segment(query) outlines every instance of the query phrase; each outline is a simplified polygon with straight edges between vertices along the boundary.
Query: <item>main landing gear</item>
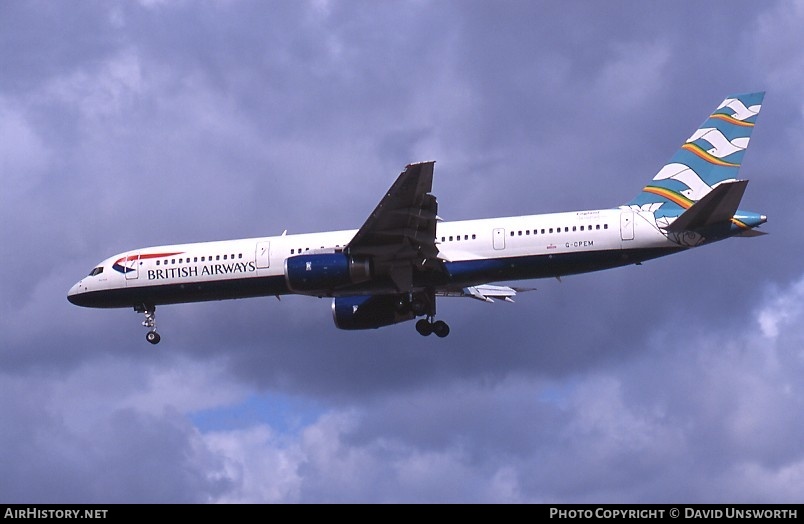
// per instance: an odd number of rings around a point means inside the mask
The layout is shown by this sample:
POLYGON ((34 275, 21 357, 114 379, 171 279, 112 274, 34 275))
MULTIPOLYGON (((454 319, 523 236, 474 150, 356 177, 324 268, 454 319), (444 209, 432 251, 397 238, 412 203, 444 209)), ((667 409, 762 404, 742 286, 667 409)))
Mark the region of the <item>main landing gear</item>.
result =
POLYGON ((406 306, 413 315, 426 317, 417 321, 415 325, 417 332, 423 336, 428 336, 434 333, 437 337, 442 338, 446 337, 449 333, 450 329, 447 323, 441 320, 435 321, 436 308, 435 290, 429 289, 421 292, 411 293, 406 299, 406 306))
POLYGON ((433 321, 433 318, 428 316, 428 318, 418 320, 415 325, 417 332, 423 336, 428 336, 433 333, 440 338, 446 337, 449 333, 450 329, 447 323, 441 320, 433 321))
POLYGON ((143 327, 149 328, 149 330, 145 337, 148 342, 154 345, 160 343, 161 337, 156 330, 155 306, 143 305, 133 307, 136 312, 145 314, 145 319, 142 323, 143 327))

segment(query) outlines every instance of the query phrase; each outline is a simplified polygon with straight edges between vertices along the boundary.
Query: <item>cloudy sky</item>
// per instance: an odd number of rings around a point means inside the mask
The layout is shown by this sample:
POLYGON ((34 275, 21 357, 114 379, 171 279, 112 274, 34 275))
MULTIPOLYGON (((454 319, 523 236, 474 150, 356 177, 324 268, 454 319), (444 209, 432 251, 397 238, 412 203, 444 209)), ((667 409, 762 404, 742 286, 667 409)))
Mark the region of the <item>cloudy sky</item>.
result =
POLYGON ((0 2, 0 330, 0 502, 800 502, 804 487, 804 266, 801 261, 804 183, 804 1, 617 2, 455 1, 118 1, 42 2, 0 2), (409 323, 369 332, 342 332, 333 327, 329 301, 299 296, 159 307, 160 346, 150 346, 133 310, 84 310, 66 302, 67 289, 103 258, 135 247, 358 227, 407 162, 437 159, 434 187, 445 220, 610 207, 629 201, 727 94, 757 90, 768 91, 741 174, 751 181, 741 207, 769 215, 766 237, 730 240, 687 253, 609 272, 533 282, 538 289, 510 304, 454 299, 439 302, 439 315, 453 327, 448 339, 421 338, 409 323))

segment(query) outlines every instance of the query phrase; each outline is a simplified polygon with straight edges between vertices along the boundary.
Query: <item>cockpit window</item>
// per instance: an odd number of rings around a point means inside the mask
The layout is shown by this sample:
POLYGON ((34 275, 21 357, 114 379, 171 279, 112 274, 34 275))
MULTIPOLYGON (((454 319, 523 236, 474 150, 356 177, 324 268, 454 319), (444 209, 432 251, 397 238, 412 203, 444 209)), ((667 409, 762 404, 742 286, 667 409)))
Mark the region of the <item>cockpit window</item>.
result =
POLYGON ((95 268, 90 272, 89 276, 95 276, 100 274, 103 272, 103 268, 104 267, 100 266, 95 268))

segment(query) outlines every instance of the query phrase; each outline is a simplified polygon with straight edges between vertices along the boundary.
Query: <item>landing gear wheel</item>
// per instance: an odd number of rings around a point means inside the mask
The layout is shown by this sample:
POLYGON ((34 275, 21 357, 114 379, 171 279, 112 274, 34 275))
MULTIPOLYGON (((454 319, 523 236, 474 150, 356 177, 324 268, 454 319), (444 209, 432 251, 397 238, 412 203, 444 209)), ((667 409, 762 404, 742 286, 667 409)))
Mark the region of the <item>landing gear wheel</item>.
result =
POLYGON ((431 319, 420 319, 415 325, 417 332, 423 336, 428 336, 434 332, 439 338, 443 338, 449 335, 450 329, 447 323, 443 321, 434 321, 431 319))
POLYGON ((141 304, 134 307, 135 312, 144 314, 145 319, 142 323, 143 326, 149 329, 149 330, 145 337, 148 342, 155 345, 159 343, 161 339, 160 335, 156 332, 156 322, 155 313, 156 307, 153 305, 141 304))
POLYGON ((417 332, 423 336, 429 336, 433 331, 433 325, 426 319, 420 319, 415 325, 417 332))
POLYGON ((432 330, 439 338, 443 338, 449 335, 450 329, 447 323, 443 321, 439 320, 432 324, 432 330))

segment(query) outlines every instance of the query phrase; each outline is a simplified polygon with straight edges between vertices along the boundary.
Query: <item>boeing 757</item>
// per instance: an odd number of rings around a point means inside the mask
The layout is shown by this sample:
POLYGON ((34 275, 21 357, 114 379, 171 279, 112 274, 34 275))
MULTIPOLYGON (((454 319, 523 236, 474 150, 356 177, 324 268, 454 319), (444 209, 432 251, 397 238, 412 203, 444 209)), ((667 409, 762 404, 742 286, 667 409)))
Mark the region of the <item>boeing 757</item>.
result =
POLYGON ((755 228, 766 222, 766 215, 738 209, 748 181, 736 178, 765 93, 760 92, 728 96, 635 197, 621 206, 605 209, 448 222, 439 219, 437 199, 432 192, 434 161, 408 164, 359 229, 143 248, 121 253, 104 260, 69 290, 68 300, 75 305, 98 308, 130 307, 145 316, 146 339, 153 344, 159 343, 155 313, 158 305, 291 294, 331 298, 335 326, 350 330, 377 328, 420 318, 414 326, 420 334, 446 337, 451 329, 443 320, 436 320, 437 297, 469 297, 490 303, 496 299, 509 301, 523 289, 494 283, 570 275, 636 264, 735 236, 751 237, 763 234, 755 228))

